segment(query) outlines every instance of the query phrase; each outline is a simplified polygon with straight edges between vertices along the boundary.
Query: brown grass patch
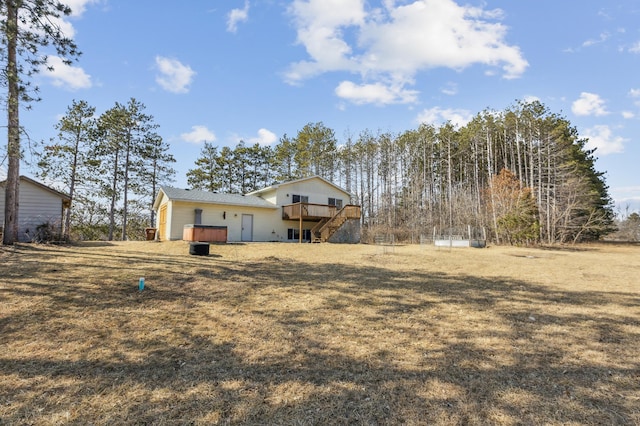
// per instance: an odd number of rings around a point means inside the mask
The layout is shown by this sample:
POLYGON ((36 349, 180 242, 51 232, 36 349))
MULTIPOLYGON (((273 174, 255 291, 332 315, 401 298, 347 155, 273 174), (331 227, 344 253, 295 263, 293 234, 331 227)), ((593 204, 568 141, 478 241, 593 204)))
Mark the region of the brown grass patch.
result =
POLYGON ((447 250, 416 246, 399 246, 389 253, 368 245, 257 244, 212 246, 209 257, 189 256, 187 243, 130 242, 63 246, 20 245, 0 248, 0 424, 441 424, 640 424, 640 246, 587 246, 580 250, 505 248, 447 250), (139 276, 146 277, 146 289, 140 293, 137 288, 139 276))

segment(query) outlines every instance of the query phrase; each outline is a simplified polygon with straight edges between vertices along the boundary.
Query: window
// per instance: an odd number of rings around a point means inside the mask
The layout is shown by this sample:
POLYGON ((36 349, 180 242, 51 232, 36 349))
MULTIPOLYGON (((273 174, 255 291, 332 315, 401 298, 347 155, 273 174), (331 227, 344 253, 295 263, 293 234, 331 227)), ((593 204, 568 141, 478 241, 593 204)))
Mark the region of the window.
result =
MULTIPOLYGON (((301 238, 299 238, 300 234, 298 228, 289 228, 287 234, 287 239, 289 240, 293 240, 297 241, 301 238)), ((311 229, 303 229, 303 241, 311 241, 311 229)))
POLYGON ((335 206, 338 210, 342 208, 342 199, 330 198, 328 198, 328 205, 333 206, 335 206))
POLYGON ((296 194, 292 194, 292 203, 308 203, 308 196, 296 194))

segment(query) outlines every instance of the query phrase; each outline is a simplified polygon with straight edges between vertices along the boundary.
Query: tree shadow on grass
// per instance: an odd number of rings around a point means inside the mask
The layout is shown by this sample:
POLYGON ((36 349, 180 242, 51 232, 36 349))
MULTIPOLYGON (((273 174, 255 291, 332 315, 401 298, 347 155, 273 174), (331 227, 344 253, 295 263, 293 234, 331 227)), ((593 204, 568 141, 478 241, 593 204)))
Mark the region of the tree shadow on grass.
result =
MULTIPOLYGON (((163 265, 162 280, 142 294, 109 282, 100 288, 57 275, 55 283, 48 281, 56 256, 65 254, 53 252, 40 254, 40 267, 24 270, 15 290, 5 283, 0 295, 14 304, 30 298, 47 301, 2 317, 0 346, 30 339, 27 334, 35 325, 52 332, 40 344, 47 345, 92 339, 97 343, 86 352, 17 354, 6 352, 0 356, 0 416, 7 423, 53 423, 67 416, 69 422, 159 424, 179 423, 318 424, 511 424, 522 423, 635 424, 640 420, 636 397, 640 391, 640 363, 628 353, 639 352, 639 317, 601 309, 605 306, 637 307, 640 303, 638 294, 585 291, 564 292, 522 281, 419 271, 394 272, 384 267, 312 264, 273 259, 236 264, 218 259, 195 260, 158 255, 153 262, 163 265), (87 322, 73 321, 80 313, 88 316, 87 322), (189 268, 189 281, 179 278, 189 268)), ((93 261, 116 272, 118 262, 145 261, 135 255, 91 255, 93 261)))

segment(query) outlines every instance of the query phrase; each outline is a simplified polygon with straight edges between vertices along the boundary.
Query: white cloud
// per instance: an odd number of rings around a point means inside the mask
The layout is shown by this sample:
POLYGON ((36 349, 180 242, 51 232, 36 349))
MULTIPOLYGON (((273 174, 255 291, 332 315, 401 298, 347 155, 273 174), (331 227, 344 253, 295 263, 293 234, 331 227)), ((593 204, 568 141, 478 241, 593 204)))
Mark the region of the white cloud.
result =
POLYGON ((602 32, 597 39, 590 39, 586 41, 581 45, 584 47, 589 47, 598 44, 603 43, 609 39, 611 35, 607 32, 602 32))
POLYGON ((628 207, 631 212, 636 211, 640 211, 640 186, 625 186, 621 187, 611 187, 609 191, 612 197, 615 201, 619 208, 624 209, 628 207))
POLYGON ((189 90, 189 86, 192 82, 196 72, 191 69, 188 65, 184 65, 179 60, 158 56, 156 56, 155 60, 157 68, 160 74, 156 76, 156 82, 164 89, 172 93, 187 93, 189 90))
POLYGON ((529 103, 540 102, 540 98, 534 95, 525 95, 522 100, 523 100, 524 103, 529 103))
POLYGON ((622 153, 624 150, 624 144, 628 140, 621 137, 614 136, 610 127, 606 125, 597 125, 593 127, 585 130, 582 136, 583 136, 589 139, 585 147, 588 149, 597 149, 596 155, 605 155, 617 153, 622 153))
POLYGON ((227 31, 229 32, 236 33, 237 29, 238 22, 246 22, 248 19, 249 6, 249 2, 246 1, 243 9, 234 9, 229 12, 227 22, 227 31))
MULTIPOLYGON (((69 0, 61 2, 70 7, 72 13, 68 16, 61 14, 61 16, 57 18, 51 17, 48 23, 60 30, 61 33, 67 38, 73 40, 76 34, 75 29, 68 19, 69 17, 74 18, 80 18, 86 10, 87 6, 93 3, 97 3, 101 0, 69 0)), ((39 35, 43 35, 42 29, 38 27, 34 27, 27 19, 25 22, 21 22, 21 26, 23 25, 31 31, 39 35)))
POLYGON ((91 77, 81 68, 65 64, 62 58, 55 56, 49 56, 47 59, 47 65, 42 67, 41 71, 43 75, 51 79, 54 86, 59 87, 63 87, 70 90, 86 89, 92 87, 91 77))
MULTIPOLYGON (((51 23, 59 28, 63 35, 70 39, 74 39, 76 34, 75 28, 73 26, 68 20, 69 17, 78 19, 83 15, 89 5, 99 3, 103 0, 67 0, 62 2, 63 4, 68 5, 71 9, 71 15, 67 16, 62 16, 58 18, 52 18, 51 23)), ((35 33, 40 33, 41 29, 34 29, 35 33)))
MULTIPOLYGON (((290 8, 297 30, 297 42, 306 48, 309 59, 291 64, 285 77, 289 83, 294 84, 322 73, 334 71, 345 71, 360 74, 364 81, 359 87, 377 88, 379 84, 392 87, 392 92, 398 93, 402 91, 398 86, 413 85, 416 73, 427 69, 442 67, 460 70, 475 64, 481 64, 491 67, 502 67, 504 78, 517 78, 524 72, 528 65, 519 48, 505 43, 507 28, 496 20, 503 18, 501 10, 487 10, 470 6, 461 6, 452 0, 419 0, 399 2, 386 0, 381 8, 367 9, 364 0, 295 0, 290 8)), ((398 102, 398 97, 389 97, 389 102, 398 102)), ((372 102, 379 102, 380 97, 374 96, 372 102)), ((405 101, 412 102, 414 98, 410 96, 405 101)), ((360 102, 363 97, 355 97, 360 102)))
POLYGON ((631 119, 635 118, 635 113, 631 111, 622 111, 622 115, 624 119, 631 119))
POLYGON ((272 144, 278 140, 278 138, 276 134, 264 128, 258 129, 258 137, 249 138, 248 141, 252 145, 256 143, 261 144, 259 145, 267 146, 272 144))
POLYGON ((446 95, 453 96, 457 94, 458 92, 458 88, 457 84, 450 82, 445 85, 445 87, 441 88, 441 92, 446 95))
POLYGON ((573 102, 572 107, 572 112, 579 116, 601 116, 609 114, 605 107, 605 102, 599 95, 586 92, 582 92, 579 99, 573 102))
POLYGON ((382 83, 366 84, 358 85, 349 81, 342 81, 335 90, 336 95, 341 98, 348 100, 356 104, 380 104, 413 103, 417 101, 417 91, 410 90, 406 90, 401 87, 396 87, 388 86, 382 83))
POLYGON ((85 12, 88 5, 100 3, 101 0, 67 0, 62 3, 67 5, 71 8, 72 12, 71 16, 77 17, 81 16, 85 12))
POLYGON ((634 99, 634 105, 639 106, 640 108, 640 89, 631 89, 627 95, 633 99, 634 99))
POLYGON ((196 125, 191 128, 191 132, 186 133, 182 133, 180 136, 183 141, 197 144, 205 142, 215 142, 216 138, 215 134, 205 126, 201 125, 196 125))
POLYGON ((640 53, 640 41, 637 41, 639 42, 635 42, 629 49, 629 52, 634 53, 640 53))
POLYGON ((461 127, 472 121, 473 115, 470 111, 461 109, 443 109, 439 107, 434 107, 432 108, 423 110, 417 117, 416 121, 419 123, 423 123, 437 125, 448 122, 451 122, 456 127, 461 127))

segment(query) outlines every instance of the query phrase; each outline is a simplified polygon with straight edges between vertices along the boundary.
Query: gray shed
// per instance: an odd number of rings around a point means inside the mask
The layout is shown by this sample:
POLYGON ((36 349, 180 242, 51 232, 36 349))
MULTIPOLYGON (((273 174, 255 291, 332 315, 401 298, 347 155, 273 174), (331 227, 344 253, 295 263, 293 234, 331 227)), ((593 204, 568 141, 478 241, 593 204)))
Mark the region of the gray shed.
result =
MULTIPOLYGON (((23 242, 33 241, 36 236, 38 226, 48 224, 53 227, 54 232, 61 233, 64 209, 68 208, 70 204, 70 196, 49 187, 28 177, 20 176, 18 222, 18 241, 23 242)), ((5 195, 6 180, 0 182, 0 227, 4 227, 5 195)))

